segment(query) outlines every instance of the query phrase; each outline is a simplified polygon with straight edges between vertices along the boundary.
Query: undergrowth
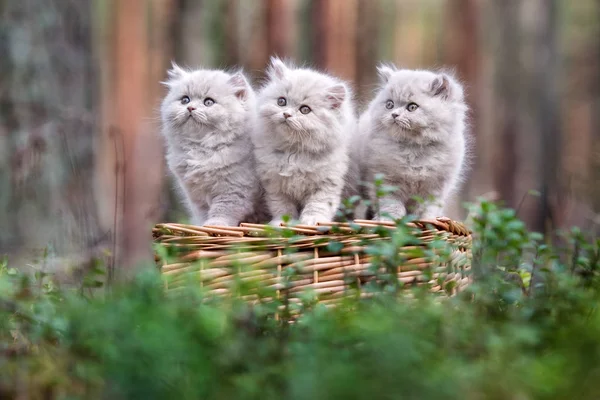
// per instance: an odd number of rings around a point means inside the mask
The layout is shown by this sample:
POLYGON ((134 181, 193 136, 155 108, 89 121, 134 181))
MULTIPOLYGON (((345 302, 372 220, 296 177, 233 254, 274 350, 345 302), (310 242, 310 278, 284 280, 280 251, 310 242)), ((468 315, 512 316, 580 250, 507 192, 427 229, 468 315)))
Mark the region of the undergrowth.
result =
MULTIPOLYGON (((472 210, 474 225, 473 266, 476 282, 457 296, 443 301, 419 292, 412 301, 399 300, 396 291, 382 288, 380 295, 370 300, 350 299, 333 310, 307 301, 301 317, 293 325, 272 317, 273 305, 265 302, 253 307, 235 297, 203 302, 202 293, 190 288, 174 297, 165 294, 159 273, 152 267, 127 286, 115 286, 101 297, 86 289, 102 282, 95 276, 85 281, 82 290, 61 289, 46 275, 27 276, 16 272, 5 262, 0 262, 0 398, 155 399, 600 399, 600 313, 596 310, 600 295, 600 242, 577 230, 560 233, 552 246, 540 235, 528 232, 512 211, 484 202, 472 210)), ((373 254, 387 254, 389 247, 372 248, 373 254)))

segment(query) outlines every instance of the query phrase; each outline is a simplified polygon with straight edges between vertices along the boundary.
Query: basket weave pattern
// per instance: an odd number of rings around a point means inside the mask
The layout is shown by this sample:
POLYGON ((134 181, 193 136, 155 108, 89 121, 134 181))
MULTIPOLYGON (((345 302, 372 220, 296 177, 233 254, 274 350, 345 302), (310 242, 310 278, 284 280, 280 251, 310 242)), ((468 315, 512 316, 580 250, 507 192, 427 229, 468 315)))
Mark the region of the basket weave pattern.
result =
MULTIPOLYGON (((275 290, 277 298, 283 295, 290 301, 299 302, 302 293, 308 290, 316 294, 320 303, 333 304, 348 295, 368 296, 360 290, 368 282, 377 279, 378 272, 372 266, 373 256, 365 252, 367 246, 377 241, 390 239, 373 232, 373 228, 380 227, 394 229, 394 223, 357 220, 352 223, 332 223, 315 226, 294 225, 283 228, 287 234, 274 232, 272 227, 254 224, 242 224, 238 227, 202 227, 179 224, 157 224, 153 230, 154 241, 169 249, 177 250, 175 260, 162 260, 157 254, 156 259, 164 277, 167 290, 176 290, 192 282, 214 295, 229 295, 233 281, 249 282, 275 290), (334 240, 338 245, 333 251, 327 244, 334 240)), ((471 234, 463 225, 447 218, 432 220, 415 221, 409 224, 416 232, 420 245, 399 248, 399 253, 403 262, 397 266, 397 277, 403 288, 408 288, 414 285, 428 285, 431 291, 449 295, 455 294, 470 283, 471 251, 471 234), (418 247, 425 247, 436 239, 441 239, 450 245, 451 252, 441 257, 424 257, 422 252, 411 251, 418 247)))

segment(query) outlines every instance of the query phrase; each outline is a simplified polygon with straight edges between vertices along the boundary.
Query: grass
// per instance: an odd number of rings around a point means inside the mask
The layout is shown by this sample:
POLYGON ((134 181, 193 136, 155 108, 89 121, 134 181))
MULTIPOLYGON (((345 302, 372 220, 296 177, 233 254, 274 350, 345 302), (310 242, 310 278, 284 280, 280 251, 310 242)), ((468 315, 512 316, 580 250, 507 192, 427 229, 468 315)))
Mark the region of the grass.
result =
MULTIPOLYGON (((98 286, 100 269, 83 283, 81 290, 61 289, 45 274, 22 276, 5 261, 0 264, 0 398, 99 399, 196 399, 600 399, 600 313, 596 310, 600 295, 600 242, 575 229, 558 235, 557 245, 549 245, 542 236, 528 232, 512 211, 485 202, 473 210, 475 237, 474 247, 476 283, 459 296, 442 302, 418 292, 415 301, 401 301, 394 290, 385 290, 374 300, 349 300, 334 310, 311 304, 293 326, 272 318, 272 305, 250 308, 246 303, 232 298, 203 302, 202 293, 192 289, 174 298, 164 293, 159 274, 151 267, 129 285, 116 286, 101 295, 86 288, 98 286)), ((372 249, 384 253, 391 249, 372 249)))

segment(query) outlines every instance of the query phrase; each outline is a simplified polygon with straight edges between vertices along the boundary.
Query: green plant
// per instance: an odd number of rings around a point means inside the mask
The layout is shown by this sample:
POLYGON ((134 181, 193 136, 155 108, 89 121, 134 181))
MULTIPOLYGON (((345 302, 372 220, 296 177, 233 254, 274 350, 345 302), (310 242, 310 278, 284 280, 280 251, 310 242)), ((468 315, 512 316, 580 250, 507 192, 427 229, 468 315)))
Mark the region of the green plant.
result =
MULTIPOLYGON (((513 212, 485 202, 473 208, 476 283, 456 297, 442 301, 416 289, 413 301, 398 300, 392 273, 398 259, 397 247, 417 240, 401 221, 390 240, 369 248, 389 279, 371 289, 379 293, 375 300, 349 298, 334 310, 312 301, 309 294, 303 305, 286 305, 303 314, 292 325, 272 317, 276 308, 286 304, 259 301, 252 305, 236 296, 218 299, 205 299, 202 291, 188 287, 172 297, 164 293, 160 276, 151 268, 127 286, 116 286, 105 296, 82 296, 82 291, 38 284, 37 279, 19 274, 3 263, 0 269, 0 398, 126 398, 285 399, 595 399, 600 397, 600 316, 596 305, 600 299, 600 242, 575 229, 561 234, 554 243, 528 231, 513 212)), ((235 291, 239 296, 258 290, 241 280, 235 291)), ((259 296, 274 296, 267 291, 259 296)))

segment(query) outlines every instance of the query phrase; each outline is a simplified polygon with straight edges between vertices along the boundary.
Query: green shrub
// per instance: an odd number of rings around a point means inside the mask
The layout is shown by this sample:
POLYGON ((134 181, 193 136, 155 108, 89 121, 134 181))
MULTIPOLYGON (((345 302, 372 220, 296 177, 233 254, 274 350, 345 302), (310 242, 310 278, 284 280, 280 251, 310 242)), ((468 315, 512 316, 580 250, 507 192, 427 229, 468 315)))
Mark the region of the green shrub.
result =
MULTIPOLYGON (((223 399, 600 399, 600 315, 597 311, 600 277, 600 244, 576 230, 563 234, 550 246, 540 235, 529 233, 511 210, 498 209, 493 204, 483 203, 474 212, 474 266, 477 282, 459 296, 444 301, 419 293, 413 301, 398 300, 395 290, 385 290, 374 300, 349 300, 336 309, 310 305, 293 325, 272 318, 273 305, 253 307, 235 299, 202 302, 201 293, 190 289, 176 297, 165 295, 158 273, 152 269, 138 277, 133 284, 113 288, 104 296, 89 296, 86 292, 56 288, 48 276, 23 277, 3 264, 0 268, 0 398, 223 399)), ((373 255, 391 251, 386 248, 372 248, 373 255)), ((96 279, 86 281, 96 287, 96 279)))

